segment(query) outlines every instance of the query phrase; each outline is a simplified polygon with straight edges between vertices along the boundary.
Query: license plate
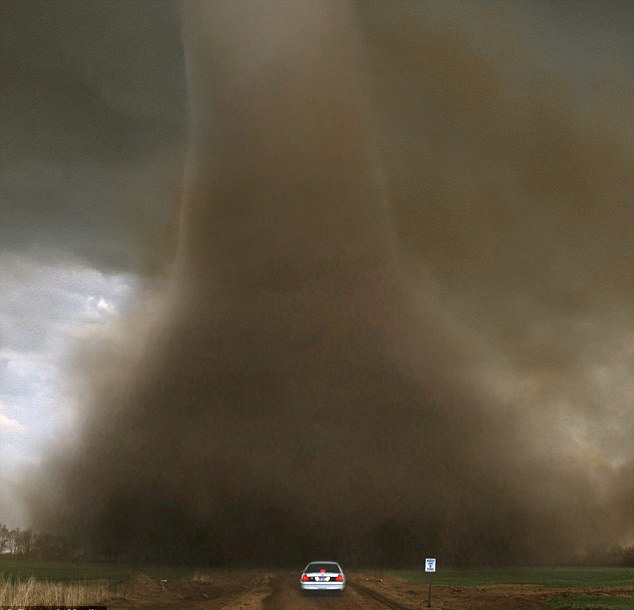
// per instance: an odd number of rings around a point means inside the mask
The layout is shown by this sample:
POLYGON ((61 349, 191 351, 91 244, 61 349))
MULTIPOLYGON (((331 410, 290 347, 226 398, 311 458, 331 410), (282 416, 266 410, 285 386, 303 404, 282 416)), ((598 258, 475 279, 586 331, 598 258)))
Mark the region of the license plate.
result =
POLYGON ((321 582, 325 582, 329 580, 329 578, 327 577, 319 577, 319 581, 321 582))

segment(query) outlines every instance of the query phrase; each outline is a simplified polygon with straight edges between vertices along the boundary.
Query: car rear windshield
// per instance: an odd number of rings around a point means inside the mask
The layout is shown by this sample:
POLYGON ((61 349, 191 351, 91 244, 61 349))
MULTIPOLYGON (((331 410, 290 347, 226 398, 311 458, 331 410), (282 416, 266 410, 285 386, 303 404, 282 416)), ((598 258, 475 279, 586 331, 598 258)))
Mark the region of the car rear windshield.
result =
POLYGON ((318 563, 312 563, 307 566, 306 572, 319 572, 324 569, 327 572, 335 572, 339 573, 339 567, 334 563, 330 563, 320 562, 318 563))

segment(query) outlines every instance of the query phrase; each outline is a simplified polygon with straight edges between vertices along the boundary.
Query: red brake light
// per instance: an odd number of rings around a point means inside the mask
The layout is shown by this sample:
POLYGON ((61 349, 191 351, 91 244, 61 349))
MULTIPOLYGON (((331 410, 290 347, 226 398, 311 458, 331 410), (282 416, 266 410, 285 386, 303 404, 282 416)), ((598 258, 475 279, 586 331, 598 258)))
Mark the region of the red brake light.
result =
POLYGON ((343 581, 343 577, 342 574, 338 574, 336 577, 336 581, 340 581, 339 582, 343 581))
POLYGON ((304 581, 304 582, 309 580, 309 578, 305 573, 303 574, 302 575, 301 580, 304 581))
POLYGON ((325 573, 327 571, 325 569, 321 569, 320 571, 321 573, 325 573))

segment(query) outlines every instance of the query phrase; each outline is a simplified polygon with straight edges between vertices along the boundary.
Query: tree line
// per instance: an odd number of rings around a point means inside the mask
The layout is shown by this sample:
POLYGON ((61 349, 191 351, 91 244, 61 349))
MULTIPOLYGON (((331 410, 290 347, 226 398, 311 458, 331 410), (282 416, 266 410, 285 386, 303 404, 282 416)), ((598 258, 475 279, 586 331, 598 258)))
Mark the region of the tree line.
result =
MULTIPOLYGON (((144 557, 124 556, 106 547, 102 548, 90 548, 68 537, 46 533, 35 532, 31 529, 9 528, 6 524, 0 523, 0 558, 7 557, 52 560, 102 560, 117 561, 135 559, 148 559, 144 557)), ((613 566, 634 566, 634 545, 627 546, 616 546, 609 549, 595 549, 584 557, 579 557, 571 563, 613 566)), ((177 563, 193 559, 191 546, 187 545, 186 557, 176 552, 185 550, 175 543, 174 554, 170 559, 177 563)))
POLYGON ((29 528, 23 530, 19 528, 10 529, 6 524, 0 523, 0 557, 6 556, 39 559, 70 559, 77 558, 81 553, 80 549, 69 538, 46 533, 38 533, 29 528))

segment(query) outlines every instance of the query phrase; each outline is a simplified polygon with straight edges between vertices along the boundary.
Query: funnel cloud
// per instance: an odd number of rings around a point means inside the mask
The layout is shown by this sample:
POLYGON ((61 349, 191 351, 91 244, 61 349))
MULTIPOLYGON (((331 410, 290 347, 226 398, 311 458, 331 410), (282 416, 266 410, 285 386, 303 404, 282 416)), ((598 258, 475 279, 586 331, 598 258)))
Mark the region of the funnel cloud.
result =
POLYGON ((176 250, 158 319, 148 328, 132 321, 119 352, 97 347, 92 358, 76 358, 74 367, 90 382, 91 396, 72 449, 57 450, 27 492, 35 525, 75 536, 88 548, 126 557, 225 564, 288 563, 326 555, 359 564, 406 564, 432 553, 447 563, 563 562, 591 549, 626 543, 634 536, 633 368, 634 364, 632 145, 622 134, 631 124, 631 84, 618 70, 626 60, 612 55, 577 72, 570 48, 557 49, 561 65, 553 66, 537 52, 553 42, 537 17, 577 32, 594 19, 589 2, 576 22, 537 3, 359 3, 298 0, 258 2, 184 2, 182 20, 190 120, 176 250), (586 80, 601 75, 614 94, 579 96, 586 80))

